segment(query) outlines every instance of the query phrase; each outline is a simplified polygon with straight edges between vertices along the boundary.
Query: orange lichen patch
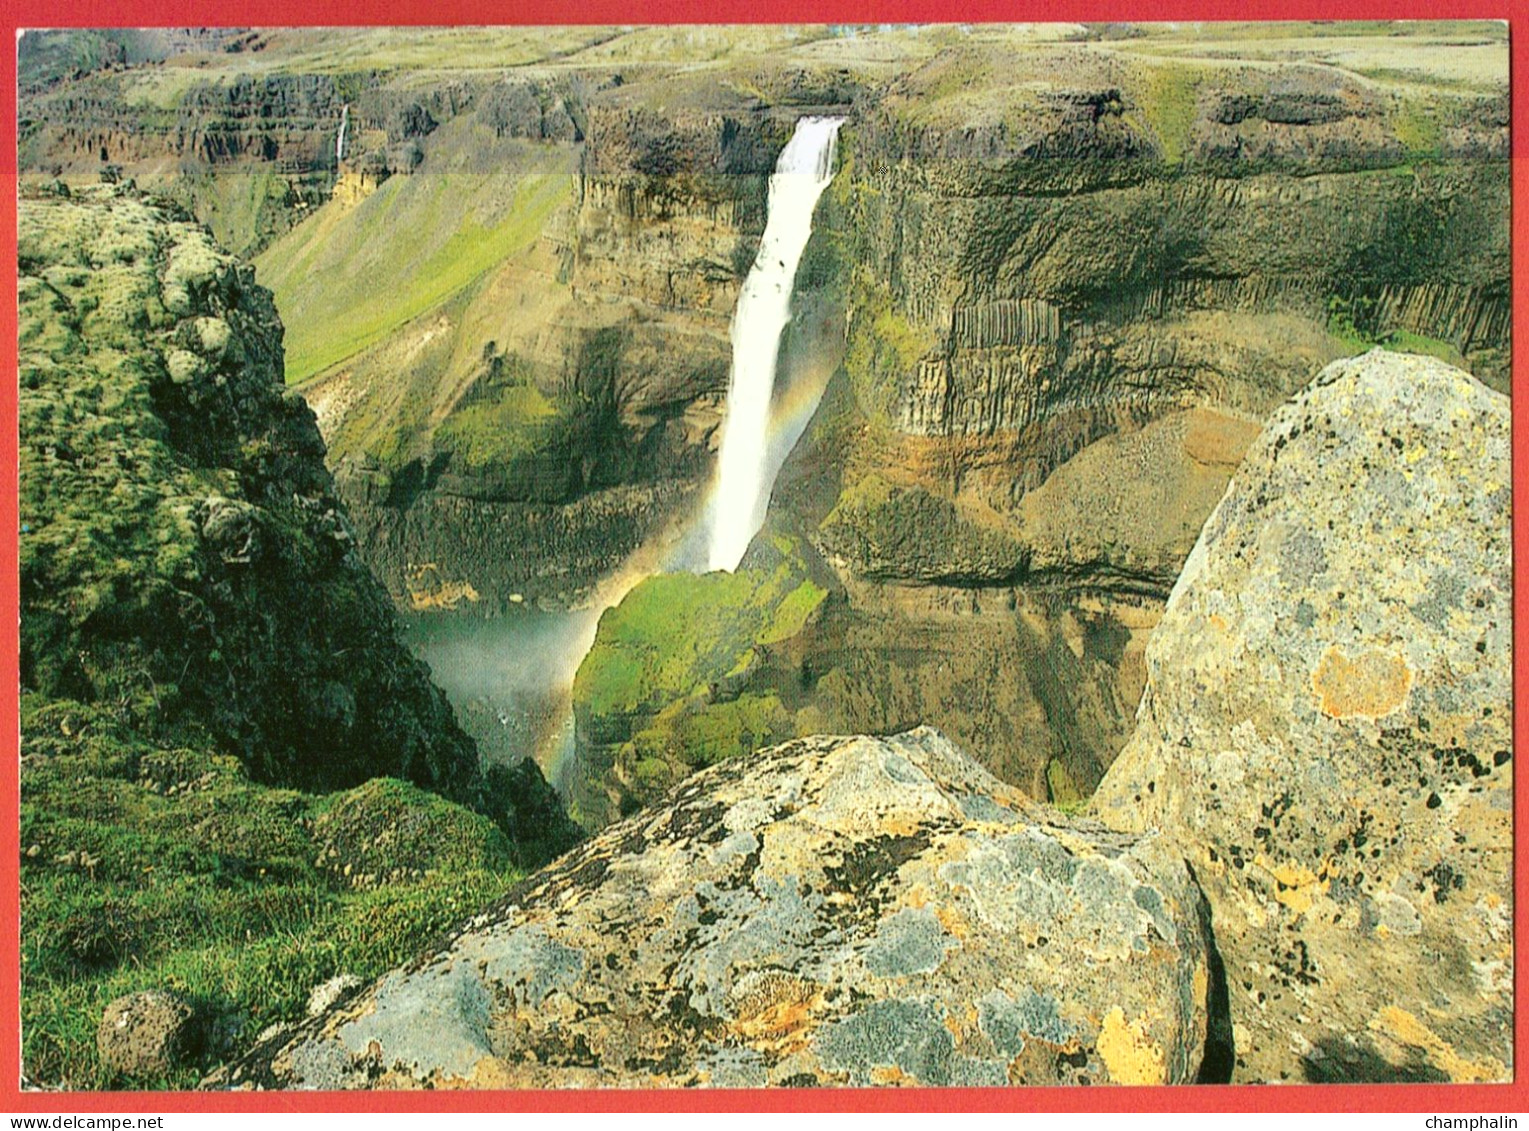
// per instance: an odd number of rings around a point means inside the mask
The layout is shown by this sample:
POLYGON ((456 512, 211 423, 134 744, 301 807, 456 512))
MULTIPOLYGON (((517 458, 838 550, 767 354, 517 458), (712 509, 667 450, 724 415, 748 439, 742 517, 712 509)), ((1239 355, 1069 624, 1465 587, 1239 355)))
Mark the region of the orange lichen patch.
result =
MULTIPOLYGON (((395 1067, 382 1072, 371 1086, 378 1090, 395 1091, 424 1090, 426 1085, 407 1071, 395 1067)), ((437 1087, 442 1086, 432 1082, 431 1087, 437 1087)))
POLYGON ((1395 711, 1405 700, 1413 680, 1413 673, 1400 655, 1371 648, 1351 660, 1336 645, 1326 650, 1311 678, 1313 690, 1320 702, 1322 712, 1332 718, 1364 717, 1375 719, 1395 711))
POLYGON ((732 1026, 733 1031, 755 1048, 784 1055, 804 1048, 814 1022, 814 1014, 823 1002, 821 989, 813 983, 782 973, 770 973, 752 985, 733 1002, 737 1018, 732 1026))
POLYGON ((1192 988, 1193 998, 1197 1013, 1205 1008, 1208 1000, 1208 967, 1205 963, 1201 962, 1196 964, 1193 976, 1192 988))
POLYGON ((980 1013, 975 1004, 969 1003, 957 1004, 942 1016, 941 1024, 952 1036, 957 1050, 965 1050, 980 1033, 980 1013))
POLYGON ((1190 412, 1183 444, 1185 452, 1192 459, 1204 465, 1234 467, 1240 463, 1248 447, 1260 430, 1259 424, 1230 417, 1204 409, 1198 409, 1190 412))
POLYGON ((940 906, 935 912, 937 920, 945 931, 959 940, 967 940, 970 936, 970 924, 956 910, 948 906, 940 906))
POLYGON ((479 592, 466 580, 455 581, 444 578, 435 562, 418 566, 410 566, 406 572, 405 583, 412 607, 417 610, 440 609, 454 609, 464 600, 471 602, 479 601, 479 592))
POLYGON ((1001 804, 1022 812, 1031 802, 1030 796, 1023 790, 1018 787, 1003 783, 999 783, 992 789, 991 794, 992 799, 1001 804))
POLYGON ((921 817, 902 814, 888 814, 881 820, 879 830, 890 836, 914 836, 925 829, 921 817))
POLYGON ((811 1010, 808 1002, 779 1002, 746 1021, 741 1021, 734 1026, 739 1035, 753 1042, 777 1043, 808 1025, 811 1019, 811 1010))
POLYGON ((1302 914, 1310 910, 1315 898, 1326 893, 1328 889, 1328 881, 1301 864, 1291 861, 1273 863, 1261 854, 1254 859, 1255 865, 1262 868, 1275 880, 1275 899, 1298 914, 1302 914))
POLYGON ((907 908, 916 909, 922 908, 929 902, 931 895, 927 886, 922 883, 917 883, 908 889, 902 901, 902 905, 907 908))
MULTIPOLYGON (((1008 1080, 1015 1084, 1045 1082, 1057 1080, 1060 1065, 1067 1063, 1060 1058, 1076 1059, 1079 1053, 1087 1053, 1086 1045, 1076 1038, 1071 1038, 1061 1045, 1030 1034, 1025 1034, 1022 1049, 1008 1063, 1008 1080)), ((1090 1058, 1085 1056, 1081 1059, 1085 1062, 1090 1058)))
POLYGON ((524 1076, 516 1072, 514 1066, 499 1057, 484 1056, 475 1063, 466 1077, 441 1073, 431 1082, 434 1088, 442 1090, 502 1090, 525 1086, 524 1076))
POLYGON ((870 1072, 870 1079, 873 1084, 880 1085, 909 1085, 915 1082, 900 1068, 895 1066, 874 1067, 870 1072))
POLYGON ((1375 1036, 1383 1054, 1393 1053, 1387 1058, 1397 1063, 1406 1063, 1408 1050, 1422 1051, 1433 1064, 1445 1072, 1453 1083, 1497 1082, 1507 1080, 1509 1076, 1506 1066, 1494 1057, 1486 1056, 1474 1061, 1464 1057, 1411 1013, 1396 1006, 1389 1006, 1380 1010, 1368 1023, 1368 1027, 1375 1036))
POLYGON ((1152 1040, 1148 1030, 1148 1019, 1144 1014, 1127 1023, 1121 1006, 1114 1006, 1105 1017, 1097 1043, 1097 1050, 1113 1082, 1131 1085, 1151 1085, 1165 1082, 1166 1059, 1162 1048, 1152 1040))

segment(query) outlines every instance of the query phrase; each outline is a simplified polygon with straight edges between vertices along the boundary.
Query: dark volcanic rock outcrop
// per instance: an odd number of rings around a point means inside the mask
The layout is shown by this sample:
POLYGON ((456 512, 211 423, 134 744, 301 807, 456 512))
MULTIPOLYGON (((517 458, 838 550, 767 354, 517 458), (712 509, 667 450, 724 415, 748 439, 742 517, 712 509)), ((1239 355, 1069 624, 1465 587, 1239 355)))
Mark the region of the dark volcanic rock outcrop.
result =
POLYGON ((513 891, 503 905, 470 921, 443 949, 385 977, 367 990, 219 1075, 218 1086, 297 1088, 868 1084, 1155 1083, 1191 1081, 1201 1069, 1213 979, 1200 897, 1181 863, 1155 838, 1116 835, 1087 820, 1066 820, 996 781, 929 729, 890 738, 803 739, 696 775, 661 805, 619 824, 513 891))
POLYGON ((1378 352, 1335 364, 1269 420, 1190 556, 1147 652, 1149 679, 1136 732, 1100 786, 1094 807, 1107 822, 1131 830, 1159 829, 1182 848, 1213 908, 1215 937, 1227 968, 1239 1080, 1504 1080, 1512 1072, 1512 752, 1509 416, 1507 399, 1440 361, 1378 352))

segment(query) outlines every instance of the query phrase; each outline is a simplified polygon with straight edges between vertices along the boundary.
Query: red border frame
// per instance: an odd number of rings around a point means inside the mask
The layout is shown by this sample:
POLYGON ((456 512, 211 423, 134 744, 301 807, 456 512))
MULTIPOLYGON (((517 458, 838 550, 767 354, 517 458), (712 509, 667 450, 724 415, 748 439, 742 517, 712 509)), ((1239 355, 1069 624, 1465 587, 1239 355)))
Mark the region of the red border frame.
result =
MULTIPOLYGON (((1117 1113, 1193 1111, 1529 1112, 1529 1026, 1515 1013, 1515 1083, 1497 1085, 1303 1085, 1296 1087, 1235 1087, 680 1091, 304 1093, 40 1093, 20 1092, 19 869, 0 866, 0 1110, 16 1112, 396 1112, 849 1111, 1083 1111, 1117 1113)), ((1106 17, 1112 20, 1503 19, 1510 25, 1510 76, 1529 75, 1529 37, 1515 0, 1055 0, 775 0, 765 9, 748 0, 586 0, 575 12, 562 0, 391 0, 85 0, 64 7, 55 0, 9 0, 6 16, 10 42, 0 49, 0 179, 9 195, 0 212, 0 263, 16 262, 16 63, 14 32, 18 27, 167 26, 546 24, 1077 21, 1106 17)), ((0 671, 18 672, 17 389, 8 377, 0 391, 0 671)), ((1529 238, 1529 81, 1511 82, 1513 337, 1529 344, 1529 302, 1525 258, 1529 238)), ((0 679, 0 754, 11 768, 0 779, 0 861, 19 860, 18 679, 0 679)), ((1514 561, 1529 562, 1529 522, 1524 518, 1529 472, 1529 380, 1515 348, 1512 387, 1521 407, 1513 415, 1514 561)), ((16 274, 0 270, 0 359, 8 376, 16 373, 16 274)), ((1529 616, 1519 615, 1524 594, 1514 571, 1514 700, 1529 689, 1529 616)), ((1515 941, 1525 938, 1529 882, 1522 842, 1515 841, 1515 941)), ((1515 829, 1529 829, 1529 796, 1515 758, 1515 829)), ((1529 751, 1529 710, 1514 713, 1515 750, 1529 751)), ((1515 1002, 1529 1003, 1529 975, 1516 949, 1515 1002)))

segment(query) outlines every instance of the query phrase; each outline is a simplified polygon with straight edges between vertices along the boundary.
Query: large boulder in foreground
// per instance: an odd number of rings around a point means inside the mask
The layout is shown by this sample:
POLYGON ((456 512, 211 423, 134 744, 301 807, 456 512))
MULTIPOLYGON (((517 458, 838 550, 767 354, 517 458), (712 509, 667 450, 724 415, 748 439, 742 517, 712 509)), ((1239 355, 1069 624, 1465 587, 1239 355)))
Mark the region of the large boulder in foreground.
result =
POLYGON ((1212 907, 1216 942, 1227 969, 1238 1080, 1505 1080, 1511 1078, 1512 1018, 1511 570, 1508 400, 1440 361, 1377 351, 1333 365, 1269 420, 1194 548, 1148 650, 1149 680, 1136 732, 1099 787, 1095 809, 1108 823, 1127 830, 1161 829, 1182 847, 1212 907))
POLYGON ((471 921, 445 948, 397 971, 209 1082, 218 1086, 286 1088, 901 1084, 1150 1083, 1193 1081, 1204 1057, 1211 975, 1202 901, 1181 862, 1152 836, 1136 837, 1058 816, 997 781, 930 729, 891 738, 810 738, 720 764, 691 778, 662 806, 618 824, 530 879, 499 907, 471 921))

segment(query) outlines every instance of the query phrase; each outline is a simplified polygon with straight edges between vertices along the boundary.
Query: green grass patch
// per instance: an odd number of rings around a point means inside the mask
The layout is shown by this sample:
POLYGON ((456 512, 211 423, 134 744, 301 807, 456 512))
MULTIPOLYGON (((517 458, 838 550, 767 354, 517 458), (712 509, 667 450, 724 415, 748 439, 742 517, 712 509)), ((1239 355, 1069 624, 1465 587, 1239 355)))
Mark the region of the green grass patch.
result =
POLYGON ((1392 125, 1398 139, 1412 157, 1433 157, 1438 155, 1442 139, 1442 127, 1438 100, 1408 94, 1400 97, 1391 119, 1392 125))
POLYGON ((1048 798, 1052 805, 1064 813, 1074 813, 1080 811, 1087 802, 1086 792, 1080 788, 1067 768, 1059 759, 1053 758, 1047 763, 1045 773, 1047 786, 1048 798))
POLYGON ((497 222, 453 224, 442 216, 453 211, 452 200, 507 186, 484 183, 506 178, 444 175, 392 179, 357 208, 355 224, 343 223, 333 239, 340 244, 355 240, 358 246, 390 245, 398 260, 397 270, 379 278, 343 260, 289 284, 272 280, 279 310, 289 313, 287 381, 299 382, 357 353, 450 297, 504 258, 535 241, 553 211, 571 197, 572 183, 566 176, 530 175, 513 184, 511 202, 497 222), (412 258, 408 238, 427 238, 409 215, 418 210, 450 229, 449 239, 421 259, 412 258))
POLYGON ((574 704, 601 729, 621 731, 621 721, 641 713, 653 714, 716 681, 744 671, 755 646, 776 643, 798 633, 827 592, 804 578, 794 553, 782 553, 773 568, 702 574, 659 574, 645 580, 602 616, 594 645, 578 671, 574 686, 574 704))
POLYGON ((768 625, 759 636, 758 643, 765 645, 776 643, 792 638, 801 631, 812 612, 820 605, 827 595, 827 590, 816 585, 810 581, 803 581, 781 601, 768 625))
POLYGON ((1194 121, 1199 87, 1204 78, 1203 71, 1186 66, 1164 65, 1148 69, 1141 91, 1141 111, 1159 144, 1164 162, 1169 165, 1180 165, 1188 148, 1190 133, 1194 121))
POLYGON ((628 804, 645 804, 696 769, 788 739, 796 733, 794 716, 776 686, 754 686, 754 681, 771 663, 767 649, 800 634, 829 592, 806 577, 798 546, 782 535, 768 542, 757 567, 728 573, 656 575, 645 580, 601 618, 595 642, 576 675, 573 697, 582 740, 609 749, 628 804))
POLYGON ((286 226, 285 208, 291 191, 286 179, 269 168, 256 166, 257 171, 219 172, 187 178, 191 210, 207 223, 219 245, 233 255, 243 257, 260 251, 277 230, 286 226))
POLYGON ((1465 359, 1456 346, 1444 340, 1402 329, 1398 329, 1382 336, 1377 344, 1395 352, 1430 355, 1461 368, 1466 368, 1465 359))
POLYGON ((688 773, 729 758, 787 740, 794 734, 792 717, 774 693, 758 694, 745 693, 734 699, 714 703, 701 696, 676 702, 663 710, 620 751, 619 761, 630 768, 647 792, 657 792, 671 786, 688 773))
POLYGON ((39 1082, 88 1089, 123 1087, 191 1087, 210 1066, 244 1046, 267 1024, 300 1018, 310 988, 341 972, 372 978, 417 953, 437 934, 499 896, 521 877, 504 834, 488 819, 401 781, 378 779, 341 793, 325 795, 266 787, 248 780, 236 761, 199 747, 164 749, 150 744, 102 709, 29 697, 23 707, 22 836, 22 1008, 25 1068, 39 1082), (95 1029, 105 1004, 123 994, 149 988, 171 988, 195 1000, 213 1022, 213 1042, 203 1060, 163 1079, 130 1080, 117 1077, 96 1056, 95 1029))
POLYGON ((474 403, 458 410, 442 424, 435 434, 436 446, 452 451, 474 468, 512 460, 538 451, 545 443, 554 425, 564 417, 558 406, 534 385, 526 384, 501 389, 493 401, 474 403))
POLYGON ((1377 332, 1369 328, 1373 320, 1373 300, 1363 297, 1351 300, 1335 296, 1329 300, 1328 332, 1337 339, 1346 354, 1359 354, 1378 346, 1396 352, 1433 356, 1459 368, 1468 368, 1465 358, 1453 343, 1403 328, 1398 328, 1377 332))
POLYGON ((595 718, 628 716, 642 709, 655 710, 708 680, 719 677, 734 667, 740 654, 751 646, 770 615, 762 578, 752 571, 741 570, 734 573, 716 572, 700 576, 685 574, 659 574, 644 580, 621 603, 602 616, 594 645, 577 672, 573 698, 595 718))
POLYGON ((1367 299, 1350 300, 1337 295, 1329 299, 1328 333, 1338 340, 1347 353, 1362 353, 1373 347, 1377 342, 1356 323, 1356 319, 1366 319, 1373 304, 1367 299))

